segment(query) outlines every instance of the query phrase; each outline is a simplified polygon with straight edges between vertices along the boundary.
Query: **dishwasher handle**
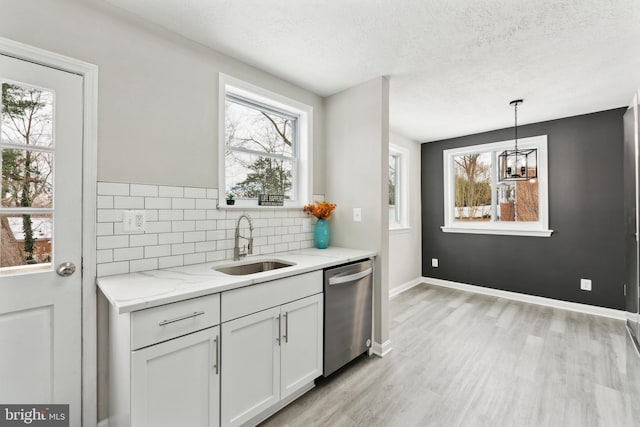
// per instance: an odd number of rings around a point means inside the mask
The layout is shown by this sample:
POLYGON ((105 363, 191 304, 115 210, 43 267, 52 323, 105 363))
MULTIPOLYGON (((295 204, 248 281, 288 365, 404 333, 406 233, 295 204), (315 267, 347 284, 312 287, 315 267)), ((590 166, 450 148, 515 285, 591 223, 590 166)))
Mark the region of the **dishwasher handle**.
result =
POLYGON ((329 285, 337 285, 346 283, 358 280, 367 276, 372 273, 373 269, 370 267, 363 271, 353 274, 345 275, 347 276, 339 275, 333 276, 329 278, 329 285))

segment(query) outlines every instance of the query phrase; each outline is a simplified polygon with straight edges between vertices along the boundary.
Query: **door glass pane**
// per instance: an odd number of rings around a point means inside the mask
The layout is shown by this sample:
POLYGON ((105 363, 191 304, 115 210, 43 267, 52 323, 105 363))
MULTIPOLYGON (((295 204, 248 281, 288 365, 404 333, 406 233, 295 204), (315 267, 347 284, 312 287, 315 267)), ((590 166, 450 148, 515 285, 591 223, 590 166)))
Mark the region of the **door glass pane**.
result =
POLYGON ((455 220, 460 221, 491 221, 491 152, 486 153, 477 153, 454 157, 455 183, 455 220))
POLYGON ((0 273, 16 272, 16 268, 10 267, 20 267, 31 270, 33 266, 48 267, 51 261, 52 235, 52 214, 26 214, 24 215, 0 215, 0 273))
POLYGON ((2 129, 1 142, 46 147, 53 147, 53 92, 5 82, 2 86, 2 110, 0 128, 2 129))
POLYGON ((53 154, 49 152, 42 152, 29 150, 9 149, 2 149, 2 171, 1 208, 18 207, 52 208, 52 197, 53 181, 52 170, 53 154))

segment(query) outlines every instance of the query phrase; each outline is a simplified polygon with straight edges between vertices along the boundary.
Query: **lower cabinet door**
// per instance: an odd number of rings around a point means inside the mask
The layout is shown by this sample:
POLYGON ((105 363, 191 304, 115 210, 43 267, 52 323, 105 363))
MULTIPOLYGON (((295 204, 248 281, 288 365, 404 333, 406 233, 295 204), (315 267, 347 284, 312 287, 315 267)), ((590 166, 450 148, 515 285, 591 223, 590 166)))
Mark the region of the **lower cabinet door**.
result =
POLYGON ((131 423, 132 427, 219 426, 219 351, 220 347, 219 327, 213 327, 132 352, 131 379, 131 423))
POLYGON ((280 306, 256 313, 222 324, 222 350, 221 367, 223 371, 221 387, 221 425, 226 426, 239 426, 273 405, 280 400, 280 306))
POLYGON ((281 307, 283 327, 281 372, 282 370, 281 398, 284 399, 312 381, 322 375, 323 359, 323 295, 319 294, 286 304, 281 307))

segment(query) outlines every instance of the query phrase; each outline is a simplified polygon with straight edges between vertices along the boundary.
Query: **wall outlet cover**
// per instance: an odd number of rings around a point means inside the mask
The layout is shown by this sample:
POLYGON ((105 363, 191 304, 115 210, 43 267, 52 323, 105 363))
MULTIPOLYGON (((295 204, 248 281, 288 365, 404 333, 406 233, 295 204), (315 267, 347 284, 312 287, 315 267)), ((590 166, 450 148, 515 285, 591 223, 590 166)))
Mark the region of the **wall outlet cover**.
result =
POLYGON ((362 221, 362 217, 361 208, 353 208, 353 222, 360 222, 362 221))
POLYGON ((310 232, 312 231, 311 222, 311 218, 304 218, 302 221, 302 232, 310 232))
POLYGON ((592 290, 592 282, 590 279, 586 279, 582 278, 581 280, 580 278, 580 286, 581 290, 590 291, 592 290))
POLYGON ((431 261, 431 265, 432 267, 437 268, 439 266, 439 262, 437 258, 432 258, 431 261))
POLYGON ((123 230, 128 232, 137 231, 145 231, 146 225, 146 218, 145 211, 123 211, 123 230))

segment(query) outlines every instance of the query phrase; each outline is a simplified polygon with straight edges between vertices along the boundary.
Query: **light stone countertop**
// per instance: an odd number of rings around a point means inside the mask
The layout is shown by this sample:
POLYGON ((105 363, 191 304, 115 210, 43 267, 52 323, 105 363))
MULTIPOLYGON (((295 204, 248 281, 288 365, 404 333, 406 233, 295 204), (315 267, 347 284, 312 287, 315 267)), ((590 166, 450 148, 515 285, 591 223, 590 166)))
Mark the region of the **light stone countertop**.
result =
POLYGON ((371 251, 333 247, 325 249, 307 249, 256 256, 249 256, 240 261, 235 262, 230 260, 157 270, 103 277, 97 278, 97 285, 118 313, 125 313, 179 301, 247 286, 330 267, 350 262, 375 257, 376 253, 371 251), (214 270, 214 267, 273 259, 288 261, 296 265, 264 272, 239 276, 228 275, 214 270))

